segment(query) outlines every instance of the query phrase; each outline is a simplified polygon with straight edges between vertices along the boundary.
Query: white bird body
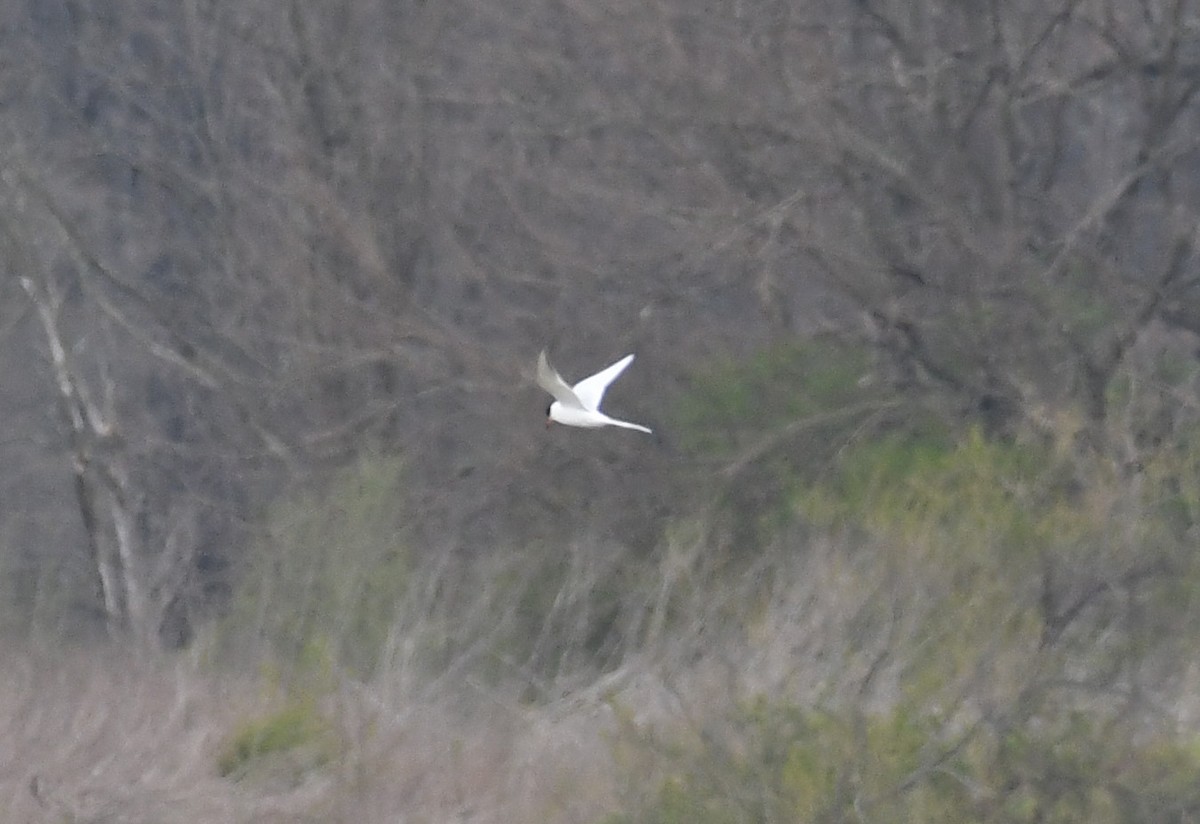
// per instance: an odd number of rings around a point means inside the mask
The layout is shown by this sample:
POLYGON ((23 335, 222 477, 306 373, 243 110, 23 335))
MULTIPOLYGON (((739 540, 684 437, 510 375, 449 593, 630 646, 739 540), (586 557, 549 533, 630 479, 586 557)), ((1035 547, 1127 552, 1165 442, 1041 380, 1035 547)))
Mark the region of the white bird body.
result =
POLYGON ((615 426, 651 433, 649 428, 636 424, 612 418, 600 411, 599 406, 608 387, 634 359, 634 355, 630 354, 601 371, 580 381, 573 386, 568 385, 549 364, 545 351, 539 355, 537 370, 537 380, 540 386, 556 398, 547 409, 547 425, 554 421, 565 425, 588 428, 615 426))

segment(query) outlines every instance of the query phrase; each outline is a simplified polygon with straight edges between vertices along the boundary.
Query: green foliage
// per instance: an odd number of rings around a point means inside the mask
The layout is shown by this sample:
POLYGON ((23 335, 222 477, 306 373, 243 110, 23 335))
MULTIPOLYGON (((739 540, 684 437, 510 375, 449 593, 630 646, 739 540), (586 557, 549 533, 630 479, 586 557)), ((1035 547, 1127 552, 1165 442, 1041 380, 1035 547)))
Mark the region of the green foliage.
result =
POLYGON ((1200 813, 1200 785, 1194 780, 1200 769, 1200 750, 1187 738, 1140 737, 1124 724, 1076 711, 1052 723, 1038 717, 1013 730, 982 737, 972 749, 966 768, 983 791, 976 793, 976 807, 979 820, 1005 822, 1095 822, 1188 821, 1200 813))
POLYGON ((262 717, 245 721, 229 736, 217 757, 217 766, 219 775, 241 777, 269 765, 272 770, 283 766, 295 778, 308 771, 328 763, 336 754, 338 748, 337 737, 331 723, 319 710, 314 700, 292 700, 283 707, 262 717))
POLYGON ((1200 426, 1193 425, 1181 431, 1173 443, 1157 451, 1144 466, 1148 487, 1147 494, 1154 512, 1167 532, 1177 539, 1186 540, 1186 536, 1200 525, 1200 426))
POLYGON ((877 534, 914 541, 930 538, 932 531, 950 539, 960 532, 997 538, 1015 549, 1027 544, 1038 518, 1067 516, 1065 511, 1059 511, 1063 490, 1056 487, 1054 468, 1048 465, 1044 453, 1030 448, 987 440, 978 430, 972 430, 962 439, 953 439, 950 434, 884 437, 846 451, 836 473, 823 484, 812 486, 796 497, 798 512, 829 529, 853 524, 877 534))
POLYGON ((703 462, 722 465, 719 494, 740 552, 750 555, 791 518, 786 502, 797 486, 817 478, 842 445, 862 431, 864 422, 887 406, 878 387, 871 382, 869 351, 821 338, 780 344, 761 351, 747 361, 717 363, 694 378, 691 389, 678 403, 672 425, 683 447, 703 462))
MULTIPOLYGON (((761 700, 721 726, 706 718, 703 736, 662 741, 632 733, 658 760, 626 758, 633 781, 645 783, 650 762, 658 778, 610 822, 983 822, 987 823, 1193 821, 1200 812, 1200 746, 1189 736, 1158 733, 1127 705, 1118 716, 1106 697, 1114 684, 1164 683, 1160 670, 1177 676, 1196 655, 1200 570, 1193 542, 1200 521, 1200 434, 1173 418, 1163 442, 1134 431, 1123 443, 1145 446, 1134 469, 1075 439, 1085 421, 1046 413, 1047 426, 1063 428, 1058 437, 1018 432, 1001 441, 974 427, 903 423, 884 435, 838 437, 833 426, 801 430, 796 423, 869 397, 834 356, 809 360, 804 346, 765 353, 748 366, 730 366, 699 381, 682 414, 695 452, 733 464, 753 452, 752 470, 738 475, 733 494, 762 510, 764 487, 782 493, 784 514, 804 527, 771 535, 772 544, 803 558, 807 536, 822 536, 807 572, 824 576, 802 606, 817 618, 781 622, 831 636, 807 647, 846 660, 860 694, 802 707, 761 700), (826 365, 829 383, 805 383, 826 365), (813 432, 813 444, 791 434, 813 432), (756 452, 757 438, 773 448, 756 452)), ((1128 386, 1110 385, 1138 421, 1152 421, 1161 406, 1134 409, 1138 381, 1126 375, 1128 386)), ((1104 306, 1088 305, 1073 319, 1081 330, 1105 324, 1104 306)), ((1163 363, 1163 380, 1191 381, 1189 364, 1163 363)), ((765 553, 758 578, 775 574, 765 553)))
POLYGON ((888 644, 912 644, 896 657, 903 662, 901 688, 920 703, 936 703, 938 694, 955 692, 960 681, 989 670, 996 671, 995 686, 1037 647, 1043 624, 1038 584, 1044 553, 1084 545, 1097 529, 1068 497, 1055 470, 1040 453, 1019 445, 995 443, 974 431, 959 439, 935 434, 884 437, 845 450, 837 466, 823 482, 803 489, 794 499, 795 512, 819 531, 842 535, 848 552, 869 552, 874 559, 867 569, 867 588, 878 592, 863 609, 852 643, 875 644, 883 626, 906 631, 888 644))
POLYGON ((866 820, 877 821, 960 821, 965 792, 951 782, 933 779, 908 791, 903 803, 897 803, 904 784, 926 765, 940 760, 944 753, 935 729, 925 720, 904 710, 872 718, 804 710, 759 700, 736 717, 738 746, 725 750, 706 750, 693 760, 689 768, 670 775, 645 807, 619 820, 633 824, 685 821, 713 824, 789 821, 821 822, 866 820))
POLYGON ((278 660, 308 670, 340 665, 364 675, 374 668, 392 627, 397 603, 405 596, 410 576, 409 558, 402 541, 403 524, 399 505, 403 490, 402 462, 396 457, 372 456, 336 474, 325 487, 288 496, 267 510, 262 539, 252 547, 226 628, 230 643, 238 643, 247 637, 265 639, 278 660))
POLYGON ((843 410, 874 397, 869 385, 869 355, 865 349, 823 340, 806 340, 777 345, 759 352, 746 362, 720 362, 695 378, 691 389, 680 402, 673 422, 685 448, 701 456, 725 456, 748 441, 818 414, 843 410))
POLYGON ((1038 295, 1061 325, 1062 330, 1078 341, 1088 341, 1101 340, 1120 326, 1115 322, 1121 315, 1121 307, 1113 301, 1113 296, 1095 288, 1095 275, 1082 261, 1076 261, 1064 268, 1063 276, 1051 285, 1034 281, 1028 283, 1031 294, 1038 295))
POLYGON ((960 732, 904 707, 878 715, 810 710, 760 700, 737 718, 738 747, 697 752, 687 766, 664 778, 657 792, 637 809, 607 819, 613 824, 743 824, 775 822, 904 822, 1004 824, 1043 822, 1118 824, 1148 821, 1188 821, 1200 813, 1200 749, 1185 742, 1162 739, 1138 740, 1119 725, 1081 714, 1070 715, 1057 725, 1037 718, 1006 732, 990 729, 960 732))

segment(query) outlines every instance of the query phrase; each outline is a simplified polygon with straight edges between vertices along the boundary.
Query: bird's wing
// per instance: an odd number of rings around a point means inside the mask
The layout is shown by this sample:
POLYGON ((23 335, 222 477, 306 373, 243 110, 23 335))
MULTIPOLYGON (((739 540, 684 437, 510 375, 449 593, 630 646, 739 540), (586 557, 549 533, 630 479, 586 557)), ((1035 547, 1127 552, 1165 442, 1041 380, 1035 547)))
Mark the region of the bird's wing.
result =
POLYGON ((585 409, 593 411, 597 410, 608 387, 624 370, 634 360, 634 355, 630 354, 603 370, 578 382, 572 389, 585 409))
POLYGON ((576 393, 558 374, 549 363, 546 353, 543 349, 539 356, 537 367, 537 381, 540 386, 562 404, 566 406, 581 409, 585 408, 576 393))

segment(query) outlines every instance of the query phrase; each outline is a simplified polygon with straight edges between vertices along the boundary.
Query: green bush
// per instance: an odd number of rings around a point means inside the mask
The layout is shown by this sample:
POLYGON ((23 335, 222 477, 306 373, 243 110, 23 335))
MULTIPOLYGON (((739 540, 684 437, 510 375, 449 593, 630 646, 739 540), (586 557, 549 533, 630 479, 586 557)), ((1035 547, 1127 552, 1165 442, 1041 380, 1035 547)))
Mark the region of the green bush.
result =
POLYGON ((717 724, 706 711, 702 735, 663 740, 629 733, 651 757, 632 760, 630 807, 609 818, 612 823, 669 822, 1064 822, 1188 821, 1200 814, 1200 748, 1194 738, 1165 732, 1145 702, 1126 700, 1113 692, 1163 686, 1162 701, 1200 649, 1200 570, 1193 544, 1200 515, 1200 436, 1181 425, 1129 467, 1072 437, 1081 430, 1064 413, 1061 438, 1023 432, 996 439, 970 424, 910 423, 853 435, 794 425, 804 417, 819 418, 823 402, 855 403, 847 372, 830 360, 831 388, 808 399, 790 397, 805 378, 787 370, 805 357, 778 349, 744 370, 732 367, 696 384, 697 409, 688 411, 696 452, 730 464, 753 452, 753 467, 730 485, 770 490, 773 511, 790 526, 752 544, 762 562, 752 573, 779 602, 739 600, 748 644, 755 644, 753 610, 763 611, 763 628, 795 627, 821 636, 798 647, 817 651, 823 697, 804 707, 763 700, 717 724), (801 606, 780 595, 791 574, 813 574, 801 606), (809 536, 820 536, 811 565, 805 560, 809 536), (804 619, 774 616, 774 609, 804 611, 804 619), (754 453, 756 438, 773 448, 754 453))
POLYGON ((983 666, 999 675, 1017 670, 1045 645, 1073 638, 1074 666, 1098 672, 1133 667, 1163 639, 1180 634, 1149 631, 1162 621, 1195 623, 1196 616, 1177 608, 1200 594, 1200 570, 1185 538, 1193 516, 1184 501, 1172 505, 1166 486, 1189 490, 1195 471, 1176 460, 1169 471, 1156 460, 1137 484, 1130 483, 1102 459, 988 439, 975 429, 957 438, 887 437, 846 450, 826 481, 805 488, 794 497, 795 512, 816 530, 843 536, 848 552, 869 552, 890 583, 882 590, 892 598, 889 607, 922 624, 911 634, 925 654, 911 656, 909 674, 922 692, 983 666), (1104 644, 1087 640, 1103 626, 1104 644), (1136 592, 1136 609, 1128 599, 1136 592))
POLYGON ((228 777, 243 777, 259 769, 287 773, 289 778, 298 779, 303 773, 322 766, 334 758, 338 750, 337 738, 332 725, 319 711, 314 700, 293 700, 282 708, 262 717, 245 721, 228 738, 217 757, 217 767, 220 775, 228 777))
POLYGON ((800 485, 817 479, 842 445, 860 434, 868 420, 881 427, 886 419, 881 414, 891 403, 872 380, 869 351, 822 338, 774 345, 746 361, 716 363, 694 377, 690 389, 677 404, 671 425, 683 448, 695 458, 704 473, 696 479, 698 488, 714 488, 734 539, 729 544, 742 556, 753 556, 789 519, 787 500, 800 485))
MULTIPOLYGON (((726 457, 761 437, 794 423, 828 413, 843 412, 878 397, 870 382, 870 357, 866 349, 820 339, 790 342, 765 349, 746 361, 716 363, 697 376, 677 407, 673 424, 685 448, 701 457, 726 457)), ((848 420, 834 417, 826 427, 813 423, 814 431, 845 428, 848 420)))
POLYGON ((308 667, 344 666, 363 676, 375 668, 394 622, 397 605, 406 594, 411 566, 403 538, 404 524, 400 509, 403 492, 403 464, 394 456, 371 456, 340 472, 320 488, 297 493, 281 499, 267 510, 261 537, 249 550, 225 629, 229 643, 238 648, 248 640, 265 640, 272 655, 283 664, 308 667))
POLYGON ((1037 717, 1008 732, 982 726, 963 733, 904 707, 878 715, 810 710, 759 701, 736 718, 735 746, 692 752, 686 767, 673 771, 639 808, 608 817, 609 824, 767 824, 771 822, 835 822, 1024 824, 1038 822, 1093 824, 1188 821, 1200 813, 1200 750, 1193 741, 1158 738, 1141 740, 1122 724, 1075 712, 1055 724, 1037 717))

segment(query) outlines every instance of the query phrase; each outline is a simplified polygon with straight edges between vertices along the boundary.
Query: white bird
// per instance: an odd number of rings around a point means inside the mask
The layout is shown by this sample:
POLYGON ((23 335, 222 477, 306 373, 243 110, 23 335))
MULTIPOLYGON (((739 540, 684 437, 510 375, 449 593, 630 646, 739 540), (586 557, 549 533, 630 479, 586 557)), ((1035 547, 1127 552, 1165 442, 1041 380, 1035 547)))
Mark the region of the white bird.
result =
POLYGON ((540 353, 537 368, 537 383, 556 399, 547 407, 547 427, 554 421, 571 426, 593 428, 608 426, 616 426, 651 433, 650 429, 640 425, 612 418, 601 412, 599 406, 608 387, 634 359, 634 355, 630 354, 601 371, 570 386, 559 375, 548 362, 545 350, 540 353))

